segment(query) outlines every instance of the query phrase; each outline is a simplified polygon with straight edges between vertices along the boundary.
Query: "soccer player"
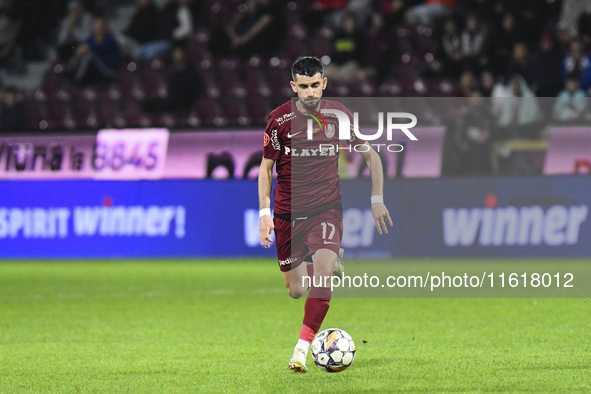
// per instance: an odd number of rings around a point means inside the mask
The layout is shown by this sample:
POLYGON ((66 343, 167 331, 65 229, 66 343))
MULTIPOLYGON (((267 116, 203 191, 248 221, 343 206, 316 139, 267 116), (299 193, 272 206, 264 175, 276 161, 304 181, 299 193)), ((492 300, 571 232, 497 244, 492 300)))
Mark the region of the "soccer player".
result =
MULTIPOLYGON (((338 119, 335 114, 325 113, 320 117, 321 110, 333 109, 345 112, 353 125, 353 116, 341 103, 321 99, 327 83, 322 62, 316 57, 301 57, 294 62, 291 69, 291 87, 298 97, 293 106, 291 101, 280 106, 270 113, 264 136, 264 154, 259 173, 260 228, 259 233, 261 244, 266 248, 270 247, 270 234, 275 231, 279 265, 289 296, 297 299, 304 295, 308 289, 302 279, 306 276, 314 278, 305 305, 304 318, 299 338, 289 363, 290 370, 302 373, 307 372, 306 359, 310 344, 320 328, 328 309, 331 296, 330 280, 323 281, 343 269, 338 260, 343 227, 343 219, 340 188, 337 165, 339 140, 338 119), (273 220, 270 211, 272 180, 272 171, 275 164, 277 173, 273 220), (308 119, 319 119, 313 131, 312 139, 308 139, 308 119)), ((386 221, 392 226, 392 221, 383 201, 383 175, 380 157, 366 141, 360 141, 352 131, 349 145, 355 145, 367 162, 372 181, 371 206, 378 234, 387 233, 386 221)))

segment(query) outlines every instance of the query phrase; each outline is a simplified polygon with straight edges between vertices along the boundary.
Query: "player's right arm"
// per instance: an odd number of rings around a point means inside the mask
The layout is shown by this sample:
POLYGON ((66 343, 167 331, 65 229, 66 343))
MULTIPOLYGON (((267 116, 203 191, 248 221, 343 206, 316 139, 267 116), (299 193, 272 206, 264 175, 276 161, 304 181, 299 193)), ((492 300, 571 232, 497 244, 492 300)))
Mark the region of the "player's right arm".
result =
MULTIPOLYGON (((259 202, 259 210, 270 209, 272 180, 272 170, 275 163, 275 160, 263 158, 259 170, 258 182, 259 202)), ((266 248, 270 247, 269 242, 271 242, 270 234, 271 234, 274 228, 273 220, 269 213, 260 216, 259 235, 261 244, 266 248)))
POLYGON ((260 218, 259 235, 261 244, 266 248, 269 248, 270 236, 274 228, 273 220, 270 214, 271 194, 272 185, 273 167, 276 161, 279 160, 281 154, 278 133, 278 126, 273 116, 269 115, 264 137, 263 158, 259 170, 259 174, 258 181, 260 218))

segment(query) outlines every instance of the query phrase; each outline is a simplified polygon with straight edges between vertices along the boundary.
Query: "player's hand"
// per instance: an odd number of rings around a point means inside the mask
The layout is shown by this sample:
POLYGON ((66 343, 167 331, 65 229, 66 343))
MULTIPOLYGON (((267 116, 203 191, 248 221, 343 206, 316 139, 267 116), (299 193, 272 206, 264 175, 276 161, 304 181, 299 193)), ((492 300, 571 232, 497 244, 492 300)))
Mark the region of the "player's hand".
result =
POLYGON ((273 232, 274 228, 272 217, 268 215, 260 217, 259 235, 261 244, 266 248, 270 247, 269 243, 272 242, 270 235, 273 232))
POLYGON ((386 224, 386 220, 392 227, 393 223, 388 210, 383 203, 376 202, 371 205, 372 212, 374 219, 376 223, 376 227, 379 234, 388 233, 386 224))

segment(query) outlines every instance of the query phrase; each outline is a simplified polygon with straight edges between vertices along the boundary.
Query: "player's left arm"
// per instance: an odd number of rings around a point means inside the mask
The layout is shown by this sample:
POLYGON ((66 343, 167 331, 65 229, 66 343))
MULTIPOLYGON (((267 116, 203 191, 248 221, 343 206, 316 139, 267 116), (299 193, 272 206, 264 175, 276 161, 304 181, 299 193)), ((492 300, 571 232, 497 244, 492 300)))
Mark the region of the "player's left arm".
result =
POLYGON ((376 227, 379 234, 388 233, 386 222, 393 226, 393 223, 388 210, 383 202, 383 194, 384 177, 381 159, 377 152, 376 152, 367 141, 363 144, 369 148, 365 151, 360 151, 360 153, 366 161, 370 173, 372 185, 372 200, 382 200, 380 201, 372 202, 371 207, 373 216, 376 223, 376 227))

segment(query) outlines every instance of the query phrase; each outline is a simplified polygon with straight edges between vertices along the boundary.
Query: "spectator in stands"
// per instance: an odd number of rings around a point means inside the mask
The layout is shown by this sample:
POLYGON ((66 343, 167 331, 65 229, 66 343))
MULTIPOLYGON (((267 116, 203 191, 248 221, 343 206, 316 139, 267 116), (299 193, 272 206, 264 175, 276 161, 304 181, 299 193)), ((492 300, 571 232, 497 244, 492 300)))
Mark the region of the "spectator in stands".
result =
POLYGON ((26 124, 24 107, 22 103, 17 101, 17 90, 14 86, 10 86, 5 89, 0 115, 0 131, 18 131, 24 129, 26 124))
POLYGON ((554 40, 550 33, 544 33, 541 38, 540 47, 540 51, 534 59, 532 63, 531 76, 531 88, 538 97, 555 97, 560 90, 562 83, 562 66, 563 60, 562 55, 558 49, 554 40))
POLYGON ((441 79, 451 77, 451 76, 455 77, 456 70, 451 70, 447 67, 445 63, 436 58, 434 58, 431 62, 427 62, 419 73, 419 77, 427 79, 441 79))
POLYGON ((82 4, 78 1, 73 1, 68 4, 69 13, 62 21, 57 40, 57 51, 60 60, 69 62, 74 55, 77 47, 91 35, 92 31, 92 18, 90 14, 86 12, 82 4))
POLYGON ((139 59, 148 60, 168 54, 174 45, 183 45, 190 37, 193 31, 192 17, 188 4, 189 0, 166 0, 165 4, 160 14, 157 25, 155 29, 157 33, 156 39, 147 42, 139 46, 135 52, 134 57, 139 59))
POLYGON ((457 151, 457 168, 456 173, 466 175, 490 175, 491 171, 491 131, 493 120, 489 107, 489 102, 482 97, 482 91, 476 90, 471 92, 468 101, 468 106, 462 110, 462 114, 459 117, 455 131, 455 143, 457 151))
POLYGON ((138 46, 158 39, 158 30, 154 27, 158 26, 160 12, 158 8, 152 0, 138 0, 138 5, 125 30, 121 33, 116 35, 117 40, 123 53, 130 55, 134 53, 138 46))
POLYGON ((389 26, 394 26, 400 24, 404 22, 404 12, 406 8, 405 0, 383 0, 379 6, 379 12, 385 19, 385 23, 389 26))
POLYGON ((347 5, 347 0, 306 0, 303 12, 302 11, 301 18, 302 22, 306 27, 310 36, 313 36, 316 30, 320 28, 328 17, 335 12, 339 12, 345 9, 347 5))
POLYGON ((376 80, 379 84, 386 79, 393 63, 393 53, 392 49, 393 43, 393 34, 392 29, 386 26, 383 14, 376 12, 372 14, 370 27, 367 31, 366 39, 367 45, 364 56, 366 63, 374 66, 376 74, 376 80))
POLYGON ((574 122, 582 120, 588 105, 587 96, 584 91, 580 89, 580 77, 577 73, 572 73, 567 76, 566 81, 565 88, 558 96, 555 102, 553 113, 553 119, 557 121, 566 122, 574 122))
POLYGON ((584 13, 591 13, 591 2, 584 0, 563 0, 559 24, 565 37, 569 38, 577 36, 579 20, 584 13))
POLYGON ((0 65, 4 65, 14 57, 17 46, 17 39, 23 22, 15 15, 12 0, 0 0, 0 65))
POLYGON ((463 97, 470 97, 474 91, 478 89, 478 85, 473 72, 469 71, 465 71, 461 74, 460 81, 460 85, 461 93, 463 97))
POLYGON ((344 18, 340 27, 333 39, 331 46, 331 55, 330 53, 331 62, 326 71, 328 76, 334 81, 345 81, 347 82, 364 80, 367 76, 367 71, 363 69, 364 63, 364 53, 366 46, 365 38, 363 33, 357 26, 356 17, 349 12, 344 18))
POLYGON ((573 39, 570 44, 570 54, 564 58, 563 67, 563 77, 573 72, 581 75, 581 87, 584 91, 588 91, 591 87, 591 57, 584 52, 584 47, 583 42, 579 39, 573 39))
POLYGON ((504 75, 507 79, 511 76, 516 74, 520 75, 529 83, 532 79, 532 67, 529 55, 529 51, 527 47, 524 43, 517 43, 513 49, 512 57, 507 69, 504 75))
POLYGON ((79 85, 94 84, 98 84, 109 81, 116 76, 116 70, 118 69, 120 60, 120 54, 118 45, 112 34, 108 32, 106 23, 103 18, 98 18, 94 21, 93 30, 93 34, 81 45, 77 48, 74 66, 65 74, 75 83, 79 85))
POLYGON ((198 96, 202 94, 203 90, 200 80, 199 75, 193 65, 188 61, 185 49, 181 47, 176 47, 173 51, 172 55, 174 68, 170 80, 166 97, 161 98, 147 99, 142 104, 142 110, 149 113, 178 112, 188 111, 198 96))
POLYGON ((24 60, 37 61, 46 59, 47 43, 54 44, 54 39, 55 27, 61 18, 64 3, 68 0, 53 1, 41 0, 13 0, 17 17, 22 23, 17 40, 18 45, 22 50, 22 55, 24 60), (56 13, 59 9, 59 17, 56 17, 56 13))
POLYGON ((452 19, 445 20, 445 22, 441 39, 441 58, 443 63, 443 68, 450 71, 450 76, 456 78, 459 76, 461 69, 462 56, 460 35, 457 28, 456 22, 452 19))
POLYGON ((515 18, 513 14, 507 13, 503 17, 500 29, 494 32, 494 34, 491 39, 490 51, 491 65, 492 70, 495 75, 504 75, 507 69, 509 61, 513 52, 515 45, 519 42, 522 37, 519 31, 515 26, 515 18))
POLYGON ((462 31, 460 44, 464 67, 478 73, 482 67, 486 67, 489 62, 487 55, 487 50, 488 32, 482 25, 478 18, 475 14, 469 14, 466 19, 465 29, 462 31))
POLYGON ((513 75, 509 82, 508 97, 505 98, 503 108, 500 114, 498 125, 505 129, 502 133, 504 137, 530 137, 539 135, 540 130, 527 126, 535 126, 538 122, 542 120, 542 114, 536 96, 529 88, 524 78, 518 75, 513 75))
POLYGON ((450 17, 453 13, 455 5, 455 0, 427 0, 422 4, 416 5, 410 8, 407 12, 407 20, 411 23, 417 25, 429 25, 438 19, 443 18, 450 17))
POLYGON ((492 95, 493 90, 495 86, 495 78, 493 74, 489 71, 484 71, 480 76, 480 90, 482 94, 483 97, 491 97, 492 95))
POLYGON ((247 0, 246 12, 235 14, 228 27, 224 29, 218 27, 212 34, 208 47, 209 51, 214 55, 224 56, 235 54, 242 57, 248 57, 256 54, 267 56, 274 54, 282 45, 285 34, 285 27, 283 14, 277 3, 272 3, 267 0, 247 0))

